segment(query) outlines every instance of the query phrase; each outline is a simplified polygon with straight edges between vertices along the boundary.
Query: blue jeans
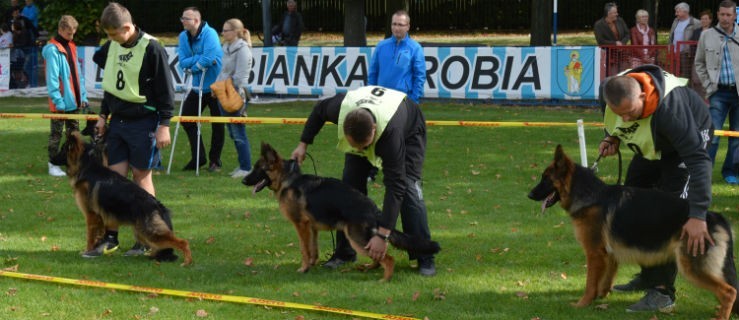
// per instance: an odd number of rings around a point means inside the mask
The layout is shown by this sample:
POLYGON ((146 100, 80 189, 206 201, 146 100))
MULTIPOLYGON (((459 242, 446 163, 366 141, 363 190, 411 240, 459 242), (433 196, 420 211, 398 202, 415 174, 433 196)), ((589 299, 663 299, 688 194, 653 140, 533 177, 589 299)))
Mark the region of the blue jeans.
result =
MULTIPOLYGON (((230 137, 234 142, 238 157, 239 167, 241 170, 250 171, 252 168, 250 148, 250 144, 245 129, 245 124, 235 123, 227 123, 226 126, 230 137)), ((227 113, 222 107, 219 101, 219 107, 221 107, 221 114, 226 117, 240 117, 242 113, 241 110, 231 113, 227 113)), ((243 109, 246 110, 246 104, 243 109)))
MULTIPOLYGON (((713 123, 714 129, 721 130, 728 114, 729 120, 729 130, 734 131, 739 130, 739 97, 736 90, 730 90, 720 89, 709 97, 710 112, 713 123)), ((731 175, 736 176, 737 174, 734 164, 734 154, 739 147, 739 138, 730 137, 728 140, 728 147, 725 159, 721 171, 723 177, 731 175)), ((714 136, 712 143, 709 147, 708 151, 711 158, 714 163, 719 144, 719 136, 714 136)))

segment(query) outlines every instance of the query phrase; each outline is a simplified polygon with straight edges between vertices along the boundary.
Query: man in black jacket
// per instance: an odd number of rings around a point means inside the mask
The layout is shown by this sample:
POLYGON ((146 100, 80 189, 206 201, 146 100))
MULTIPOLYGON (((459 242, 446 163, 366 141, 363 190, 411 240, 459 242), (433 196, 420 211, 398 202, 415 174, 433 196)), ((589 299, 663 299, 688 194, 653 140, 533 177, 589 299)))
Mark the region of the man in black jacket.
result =
MULTIPOLYGON (((299 143, 291 157, 302 163, 305 157, 307 145, 311 144, 326 121, 338 124, 339 132, 339 150, 345 152, 343 181, 367 195, 367 176, 373 166, 380 167, 384 175, 385 193, 379 225, 375 234, 365 249, 373 259, 381 259, 387 250, 386 240, 395 225, 400 212, 404 233, 427 239, 431 239, 421 187, 422 168, 425 155, 426 139, 425 119, 419 107, 402 92, 376 86, 366 86, 318 102, 307 120, 299 143)), ((335 268, 345 263, 356 260, 356 254, 342 233, 337 231, 337 249, 324 267, 335 268)), ((433 255, 410 255, 411 260, 418 259, 419 274, 432 277, 436 272, 433 255)))
POLYGON ((272 33, 275 38, 275 43, 285 46, 298 46, 304 27, 302 15, 297 10, 297 3, 293 0, 287 0, 286 5, 288 10, 283 15, 280 24, 275 26, 272 30, 272 33))
MULTIPOLYGON (((620 144, 624 144, 635 153, 627 171, 625 185, 646 188, 656 188, 688 200, 690 208, 689 218, 683 227, 682 237, 687 239, 687 250, 694 255, 704 254, 706 246, 713 243, 707 229, 705 218, 711 199, 711 180, 712 166, 707 147, 713 133, 712 121, 705 102, 695 91, 685 86, 686 79, 678 78, 653 65, 644 65, 609 79, 602 88, 601 103, 604 107, 604 122, 608 136, 599 144, 599 151, 604 157, 617 153, 620 144)), ((629 307, 627 311, 669 311, 674 307, 675 293, 674 283, 678 267, 674 260, 661 265, 649 267, 642 266, 641 274, 627 284, 614 286, 614 291, 630 291, 647 290, 647 294, 637 303, 629 307)))

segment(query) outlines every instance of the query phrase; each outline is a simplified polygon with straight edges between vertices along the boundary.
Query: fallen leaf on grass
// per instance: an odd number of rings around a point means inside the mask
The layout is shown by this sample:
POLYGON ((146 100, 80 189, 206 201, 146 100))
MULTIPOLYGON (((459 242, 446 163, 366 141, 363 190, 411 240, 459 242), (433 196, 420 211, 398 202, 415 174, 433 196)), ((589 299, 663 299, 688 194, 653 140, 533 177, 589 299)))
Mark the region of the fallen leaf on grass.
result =
POLYGON ((420 292, 418 291, 416 291, 412 296, 412 301, 417 301, 417 300, 420 296, 420 292))
POLYGON ((387 304, 392 304, 393 302, 393 301, 392 297, 388 297, 388 299, 387 297, 385 301, 386 303, 387 304))
POLYGON ((253 266, 253 261, 255 260, 251 257, 249 257, 244 260, 244 265, 249 266, 253 266))
POLYGON ((52 245, 51 250, 53 252, 59 251, 60 250, 60 246, 58 245, 52 245))
POLYGON ((567 274, 565 273, 561 273, 560 276, 563 280, 567 280, 567 274))
POLYGON ((207 317, 208 315, 208 314, 205 310, 201 309, 200 309, 196 311, 196 316, 199 317, 207 317))
POLYGON ((6 293, 6 295, 10 296, 14 296, 17 292, 17 288, 10 288, 6 293))
POLYGON ((46 236, 42 236, 41 239, 42 242, 44 242, 48 239, 47 238, 46 236))
POLYGON ((528 296, 526 292, 518 291, 515 293, 518 298, 524 299, 528 299, 528 296))
POLYGON ((475 170, 471 170, 471 174, 474 175, 479 175, 480 173, 480 171, 475 170))
POLYGON ((299 315, 295 317, 295 320, 305 320, 305 317, 303 315, 299 315))
POLYGON ((244 218, 247 219, 249 219, 251 217, 251 213, 250 211, 246 211, 244 214, 244 218))
POLYGON ((212 236, 211 236, 204 242, 207 244, 213 244, 215 242, 215 238, 212 236))
POLYGON ((159 312, 159 308, 155 307, 151 306, 153 307, 150 307, 149 311, 149 315, 153 315, 159 312))
POLYGON ((101 316, 104 317, 106 317, 112 314, 113 313, 111 309, 106 309, 102 314, 101 316))
POLYGON ((595 309, 598 310, 608 310, 609 305, 607 304, 599 304, 595 306, 595 309))

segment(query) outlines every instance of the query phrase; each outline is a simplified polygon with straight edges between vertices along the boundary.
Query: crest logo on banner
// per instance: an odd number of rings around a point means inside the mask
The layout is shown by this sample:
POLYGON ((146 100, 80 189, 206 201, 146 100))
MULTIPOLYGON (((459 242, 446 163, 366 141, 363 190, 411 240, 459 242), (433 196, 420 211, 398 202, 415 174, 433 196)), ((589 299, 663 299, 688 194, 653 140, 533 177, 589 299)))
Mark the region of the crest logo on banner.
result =
POLYGON ((558 89, 567 96, 579 97, 591 92, 594 81, 593 75, 594 53, 593 49, 589 47, 581 47, 576 49, 556 49, 556 68, 555 76, 558 89))

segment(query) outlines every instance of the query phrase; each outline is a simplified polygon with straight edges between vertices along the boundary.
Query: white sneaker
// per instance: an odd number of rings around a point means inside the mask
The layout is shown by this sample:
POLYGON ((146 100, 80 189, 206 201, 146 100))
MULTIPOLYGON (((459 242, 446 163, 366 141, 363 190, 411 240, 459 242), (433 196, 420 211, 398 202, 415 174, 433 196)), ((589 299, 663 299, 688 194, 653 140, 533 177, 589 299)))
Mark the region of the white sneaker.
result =
POLYGON ((59 177, 66 176, 66 172, 63 170, 58 166, 51 163, 48 163, 48 171, 49 175, 56 177, 59 177))
POLYGON ((234 178, 242 178, 246 176, 251 172, 247 170, 238 169, 231 173, 231 177, 234 178))

